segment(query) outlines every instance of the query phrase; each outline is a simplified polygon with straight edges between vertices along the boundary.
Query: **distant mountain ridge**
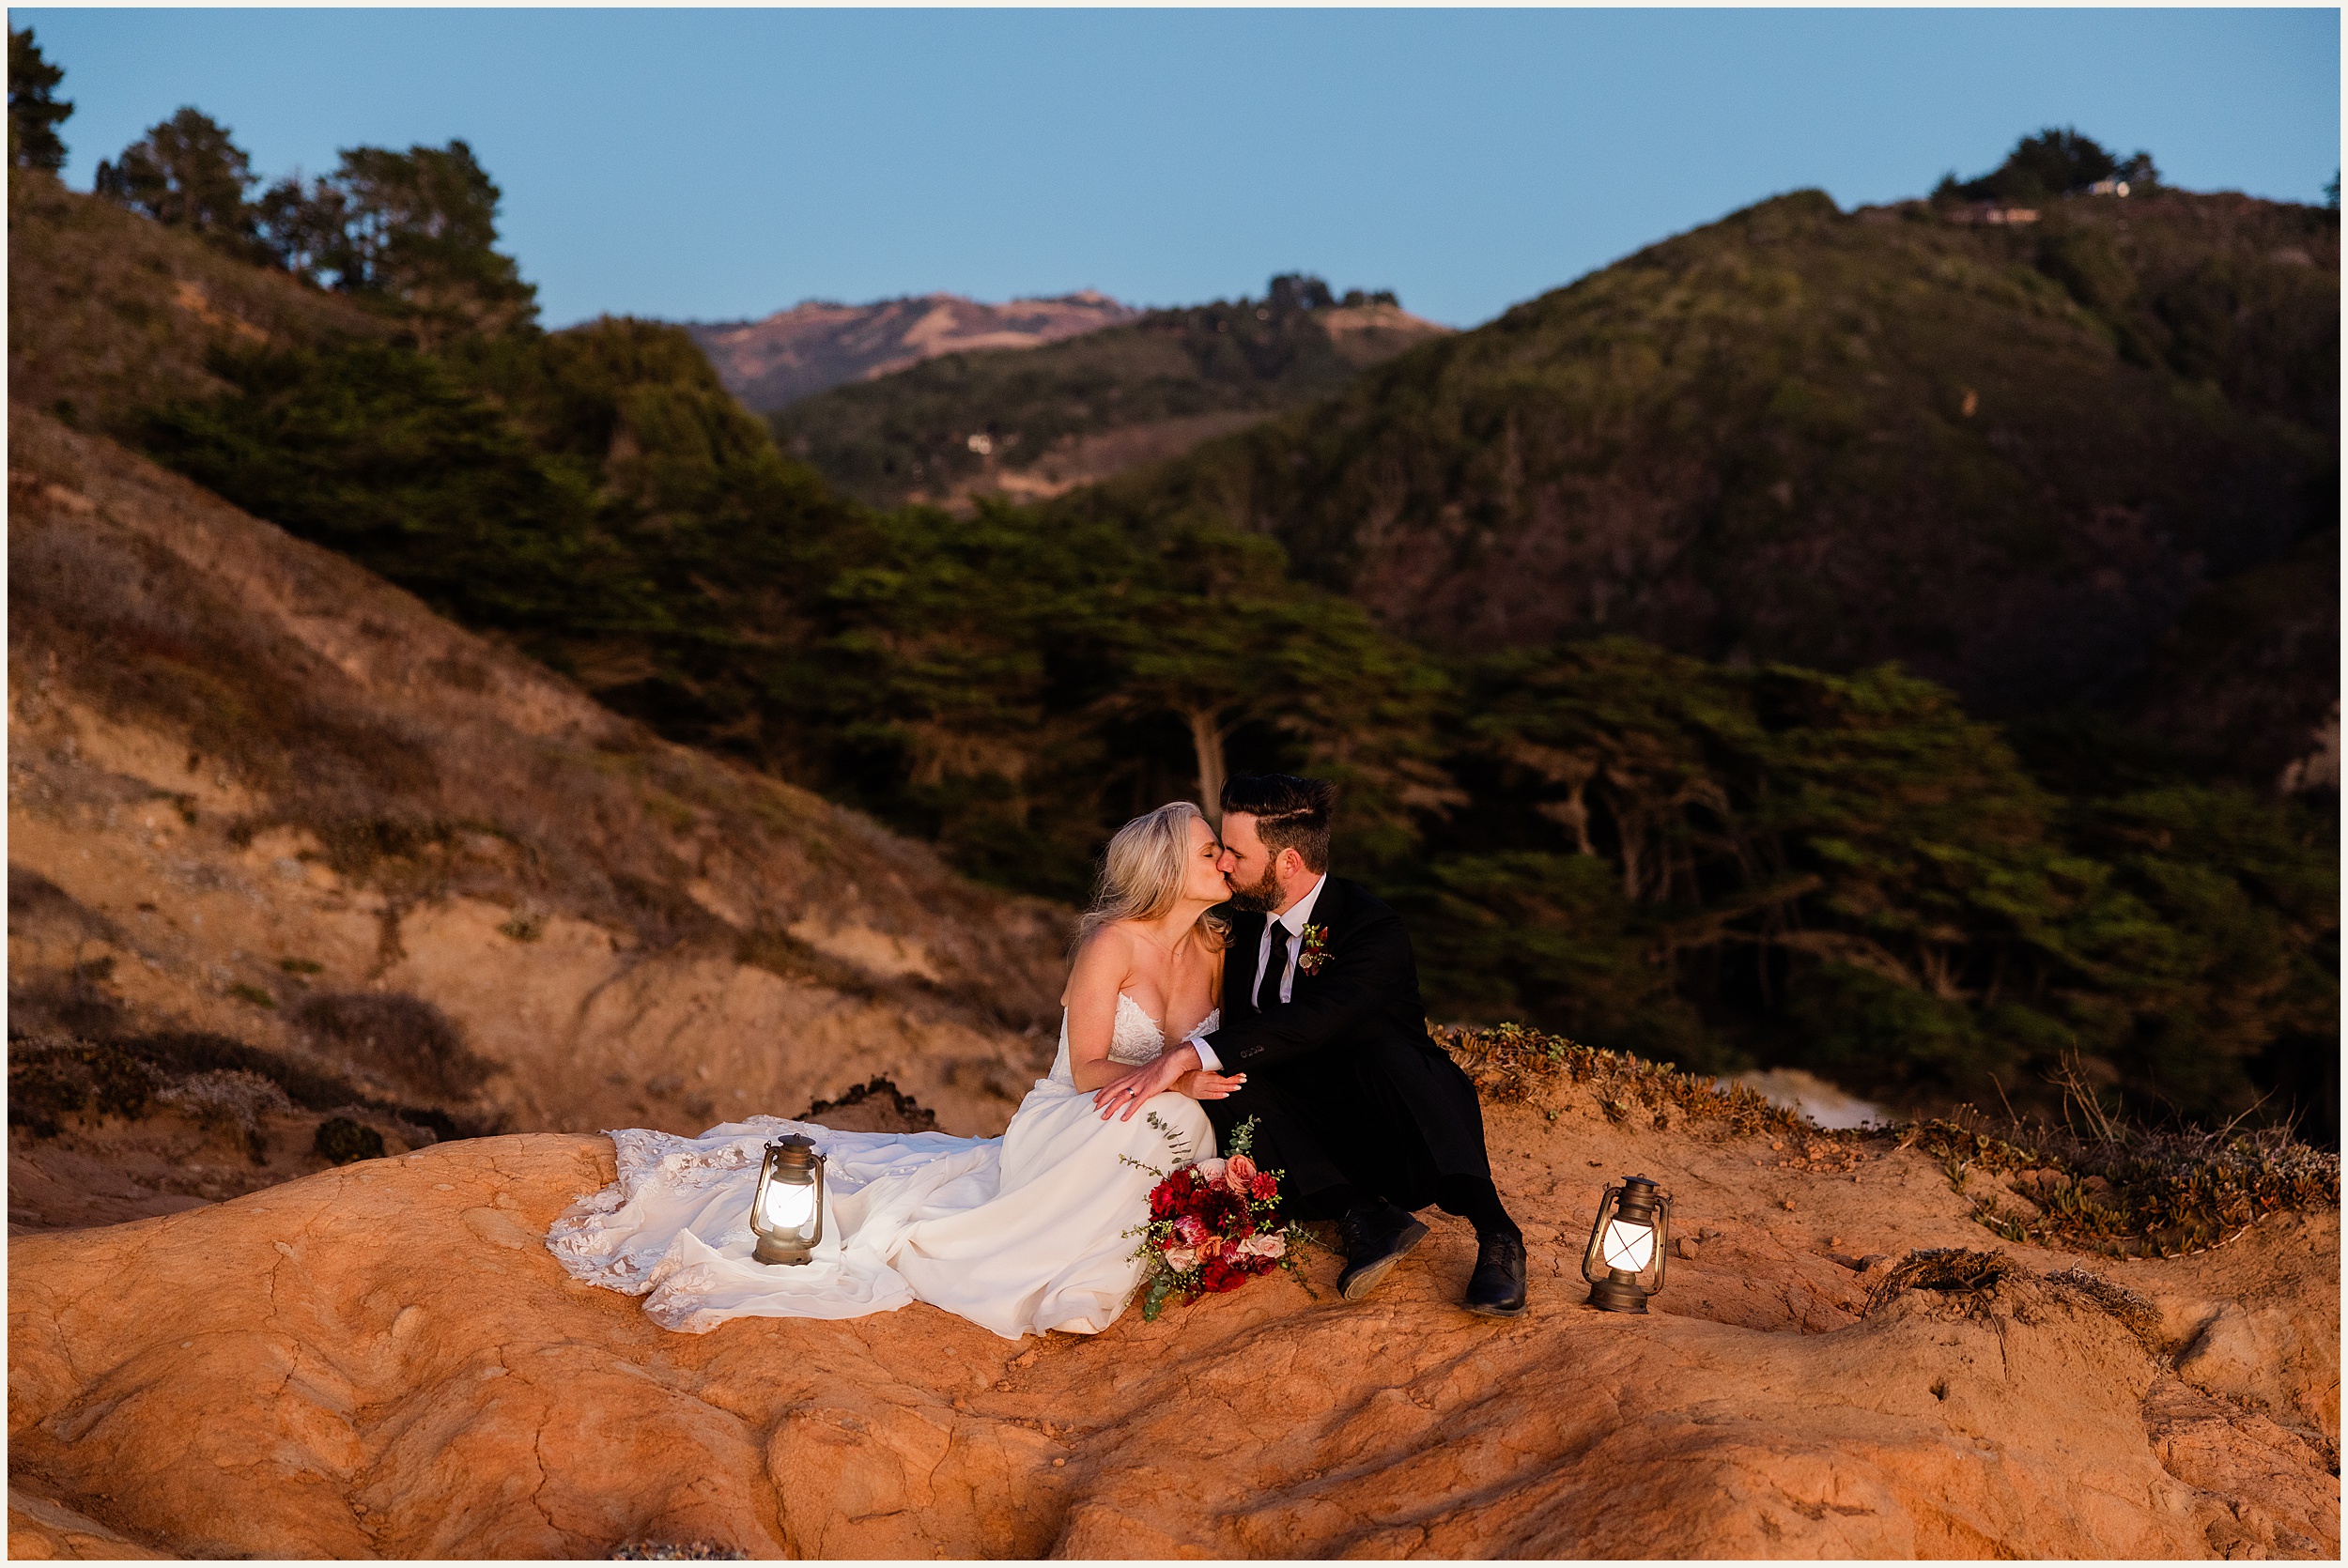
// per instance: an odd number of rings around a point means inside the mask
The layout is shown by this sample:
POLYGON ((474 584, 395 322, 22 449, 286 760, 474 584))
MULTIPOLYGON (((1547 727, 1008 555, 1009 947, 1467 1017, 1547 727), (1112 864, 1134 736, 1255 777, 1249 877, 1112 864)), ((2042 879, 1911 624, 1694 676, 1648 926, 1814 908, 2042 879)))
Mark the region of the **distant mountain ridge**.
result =
POLYGON ((1043 500, 1157 462, 1343 389, 1366 370, 1452 331, 1404 311, 1389 291, 1334 291, 1319 277, 1295 272, 1272 278, 1263 296, 1152 311, 1113 327, 1016 353, 956 352, 813 395, 767 416, 778 442, 859 500, 887 508, 909 501, 958 506, 988 494, 1021 502, 1043 500))
POLYGON ((729 390, 754 412, 767 413, 833 387, 888 374, 945 354, 975 349, 1034 347, 1134 320, 1142 313, 1093 289, 1066 295, 990 304, 943 292, 856 305, 810 300, 754 321, 686 325, 729 390))

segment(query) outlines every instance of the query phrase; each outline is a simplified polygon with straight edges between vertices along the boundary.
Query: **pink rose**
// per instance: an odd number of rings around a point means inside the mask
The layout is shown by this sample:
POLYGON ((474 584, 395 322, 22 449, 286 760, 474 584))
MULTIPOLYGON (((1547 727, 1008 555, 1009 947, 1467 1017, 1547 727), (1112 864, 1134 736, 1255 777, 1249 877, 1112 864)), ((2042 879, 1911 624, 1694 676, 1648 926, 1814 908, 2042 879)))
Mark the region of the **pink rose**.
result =
POLYGON ((1197 1163, 1196 1169, 1199 1179, 1208 1184, 1212 1184, 1223 1177, 1228 1162, 1220 1158, 1211 1158, 1197 1163))
POLYGON ((1275 1232, 1263 1232, 1248 1237, 1238 1244, 1237 1251, 1244 1255, 1277 1259, 1285 1254, 1285 1242, 1282 1235, 1275 1232))
POLYGON ((1231 1157, 1227 1164, 1223 1178, 1233 1191, 1244 1195, 1249 1191, 1252 1179, 1257 1173, 1257 1167, 1248 1156, 1244 1154, 1231 1157))
POLYGON ((1177 1273, 1187 1272, 1197 1266, 1198 1259, 1197 1253, 1189 1248, 1168 1251, 1163 1254, 1166 1266, 1177 1273))
POLYGON ((1212 1238, 1206 1226, 1197 1216, 1183 1215, 1174 1221, 1174 1232, 1176 1239, 1184 1246, 1196 1247, 1212 1238))

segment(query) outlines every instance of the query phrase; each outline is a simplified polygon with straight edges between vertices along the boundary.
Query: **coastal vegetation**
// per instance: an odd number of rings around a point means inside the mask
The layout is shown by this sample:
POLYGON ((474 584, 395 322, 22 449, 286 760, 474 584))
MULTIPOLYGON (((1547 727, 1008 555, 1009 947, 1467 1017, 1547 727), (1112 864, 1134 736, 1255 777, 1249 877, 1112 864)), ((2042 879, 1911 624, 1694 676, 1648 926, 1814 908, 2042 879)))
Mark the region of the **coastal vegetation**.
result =
MULTIPOLYGON (((1343 788, 1339 864, 1410 915, 1430 1007, 1442 1019, 1509 1021, 1708 1072, 1768 1064, 1812 1068, 1910 1110, 2001 1098, 2046 1110, 2081 1084, 2130 1112, 2337 1127, 2337 789, 2285 795, 2131 727, 2132 684, 2205 578, 2267 567, 2336 533, 2338 214, 2176 192, 2118 216, 2084 207, 2031 236, 1937 221, 1927 204, 1847 216, 1815 192, 1764 204, 1352 377, 1329 398, 1179 460, 1043 507, 869 506, 778 446, 727 394, 683 330, 633 319, 543 331, 517 269, 495 248, 495 191, 462 145, 350 151, 336 175, 294 192, 348 247, 292 245, 290 223, 180 218, 125 174, 112 202, 67 192, 37 170, 11 181, 12 371, 37 401, 126 440, 249 512, 340 551, 673 739, 734 756, 935 842, 958 868, 1024 892, 1078 899, 1105 833, 1131 814, 1241 769, 1309 770, 1343 788), (19 292, 119 230, 122 254, 158 258, 99 279, 100 297, 138 302, 96 334, 97 349, 17 315, 19 292), (170 341, 176 377, 44 395, 41 367, 170 341), (174 282, 241 268, 245 332, 171 302, 174 282), (409 244, 402 213, 471 213, 441 246, 409 244), (1568 613, 1492 618, 1545 594, 1568 613)), ((960 377, 1016 377, 1046 355, 1187 354, 1212 330, 1242 389, 1309 374, 1311 318, 1343 303, 1300 293, 1284 313, 1213 305, 1020 355, 949 358, 906 373, 945 396, 960 377)), ((1033 387, 1040 443, 1106 396, 1070 383, 1033 387)), ((1102 384, 1170 415, 1212 377, 1102 384)), ((2282 742, 2305 749, 2301 693, 2278 704, 2282 742)), ((840 453, 883 451, 833 405, 840 453)))

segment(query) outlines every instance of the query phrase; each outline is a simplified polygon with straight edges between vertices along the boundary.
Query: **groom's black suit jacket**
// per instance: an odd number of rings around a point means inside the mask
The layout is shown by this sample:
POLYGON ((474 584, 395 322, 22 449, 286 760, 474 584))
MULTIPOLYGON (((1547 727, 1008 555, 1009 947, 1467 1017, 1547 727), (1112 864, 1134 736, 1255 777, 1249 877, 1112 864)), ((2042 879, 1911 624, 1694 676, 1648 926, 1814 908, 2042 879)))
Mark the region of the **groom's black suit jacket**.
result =
MULTIPOLYGON (((1249 1072, 1287 1065, 1343 1038, 1381 1033, 1439 1053, 1428 1037, 1413 956, 1402 921, 1390 907, 1350 880, 1329 877, 1315 902, 1312 924, 1324 928, 1327 961, 1310 975, 1297 968, 1289 1003, 1256 1011, 1257 957, 1270 915, 1244 912, 1233 916, 1223 977, 1220 1027, 1206 1038, 1229 1072, 1249 1072)), ((1274 931, 1265 987, 1276 998, 1279 973, 1287 963, 1287 932, 1274 931)))
MULTIPOLYGON (((1274 1104, 1260 1106, 1283 1142, 1308 1135, 1328 1147, 1328 1154, 1356 1180, 1400 1145, 1410 1145, 1405 1163, 1415 1175, 1391 1196, 1412 1208, 1432 1200, 1415 1192, 1441 1176, 1489 1176, 1479 1106, 1473 1085, 1442 1047, 1429 1038, 1411 942, 1397 912, 1357 884, 1331 876, 1321 888, 1310 924, 1324 928, 1326 961, 1312 975, 1297 968, 1289 1002, 1256 1008, 1257 958, 1269 915, 1234 914, 1225 961, 1219 1027, 1205 1038, 1228 1073, 1247 1073, 1250 1085, 1228 1099, 1205 1102, 1219 1130, 1254 1113, 1272 1090, 1303 1112, 1301 1118, 1283 1117, 1274 1104)), ((1267 960, 1266 993, 1276 1000, 1279 973, 1286 963, 1286 931, 1279 930, 1267 960)))

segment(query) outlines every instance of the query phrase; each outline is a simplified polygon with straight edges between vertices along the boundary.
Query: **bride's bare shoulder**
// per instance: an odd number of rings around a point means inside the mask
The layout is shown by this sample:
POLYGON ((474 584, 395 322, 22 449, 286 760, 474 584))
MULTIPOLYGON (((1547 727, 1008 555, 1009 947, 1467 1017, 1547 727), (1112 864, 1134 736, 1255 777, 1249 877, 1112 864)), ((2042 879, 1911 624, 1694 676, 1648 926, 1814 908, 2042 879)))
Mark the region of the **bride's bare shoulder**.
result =
POLYGON ((1133 936, 1112 925, 1104 925, 1084 935, 1073 955, 1066 986, 1060 999, 1063 1006, 1078 1006, 1081 1000, 1122 990, 1131 967, 1133 936))
POLYGON ((1104 924, 1087 935, 1078 946, 1074 959, 1074 971, 1080 976, 1112 969, 1120 976, 1130 963, 1136 939, 1123 922, 1104 924))
POLYGON ((1104 952, 1124 954, 1131 952, 1136 940, 1133 921, 1119 920, 1104 923, 1092 931, 1085 940, 1085 949, 1089 950, 1097 947, 1104 952))

